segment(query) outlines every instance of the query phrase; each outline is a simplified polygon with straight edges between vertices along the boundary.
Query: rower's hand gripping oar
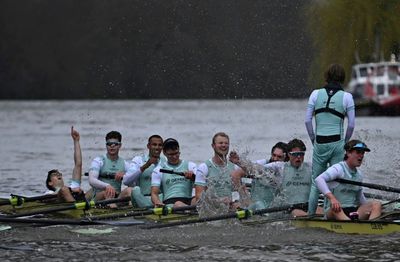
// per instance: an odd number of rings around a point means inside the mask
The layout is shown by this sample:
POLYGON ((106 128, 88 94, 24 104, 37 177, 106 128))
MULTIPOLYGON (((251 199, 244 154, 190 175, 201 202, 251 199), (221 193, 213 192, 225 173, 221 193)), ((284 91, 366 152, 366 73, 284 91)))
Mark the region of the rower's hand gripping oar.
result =
POLYGON ((192 206, 172 207, 168 207, 166 206, 139 211, 129 211, 125 213, 121 214, 116 214, 97 216, 87 217, 87 219, 92 221, 97 220, 110 219, 114 219, 124 217, 128 217, 132 216, 134 217, 139 216, 152 215, 167 216, 167 215, 176 213, 182 211, 192 210, 196 210, 197 207, 194 205, 190 205, 192 206))
MULTIPOLYGON (((160 169, 160 172, 163 173, 174 174, 185 177, 185 173, 183 172, 179 172, 172 170, 164 169, 160 169)), ((192 178, 189 180, 193 180, 194 182, 195 178, 195 174, 193 174, 192 178)))
POLYGON ((198 223, 228 219, 234 218, 241 219, 246 219, 254 215, 260 215, 268 213, 272 213, 276 212, 287 211, 297 208, 304 207, 305 203, 300 203, 292 205, 286 205, 278 207, 274 207, 263 209, 253 211, 248 209, 241 210, 220 215, 190 220, 181 221, 166 223, 167 224, 151 225, 143 228, 149 229, 156 228, 160 228, 176 226, 198 223))
POLYGON ((5 216, 11 218, 35 215, 38 214, 45 214, 62 211, 77 209, 80 210, 88 210, 93 207, 110 204, 112 203, 125 202, 129 201, 131 200, 130 196, 125 198, 118 198, 110 199, 99 201, 94 201, 94 200, 83 202, 74 203, 70 205, 40 210, 33 211, 11 215, 5 216))
POLYGON ((52 199, 57 198, 57 195, 55 194, 49 194, 31 197, 21 196, 13 194, 11 194, 9 199, 6 199, 0 200, 0 206, 3 205, 21 206, 22 205, 26 202, 32 202, 40 200, 52 199))
POLYGON ((374 184, 355 181, 339 178, 334 180, 341 183, 342 183, 361 186, 379 190, 390 192, 400 193, 400 188, 396 188, 383 185, 374 184))

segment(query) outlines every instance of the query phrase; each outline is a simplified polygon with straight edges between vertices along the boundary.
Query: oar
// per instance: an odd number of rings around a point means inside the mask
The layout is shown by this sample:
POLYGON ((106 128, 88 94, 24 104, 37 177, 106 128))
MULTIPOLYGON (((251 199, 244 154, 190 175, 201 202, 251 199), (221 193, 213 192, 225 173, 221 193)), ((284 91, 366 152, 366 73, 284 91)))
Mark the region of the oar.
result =
POLYGON ((3 205, 8 205, 19 206, 23 204, 25 202, 31 202, 39 200, 43 200, 56 198, 58 196, 55 194, 49 194, 31 197, 22 196, 11 194, 10 198, 8 199, 4 199, 0 200, 0 206, 3 205))
POLYGON ((334 181, 336 181, 342 183, 356 185, 370 188, 384 191, 391 192, 400 193, 400 189, 383 185, 368 183, 361 182, 344 179, 339 178, 334 181))
POLYGON ((121 221, 97 221, 85 220, 63 219, 54 219, 32 218, 16 218, 4 217, 0 217, 0 222, 7 223, 11 223, 34 224, 57 225, 113 225, 124 226, 144 224, 144 221, 137 220, 121 221))
POLYGON ((166 206, 158 208, 154 208, 146 210, 138 211, 131 211, 121 214, 112 214, 108 215, 98 216, 87 217, 88 220, 95 220, 110 219, 114 219, 124 217, 136 216, 153 215, 151 214, 157 215, 161 215, 165 216, 167 215, 176 213, 181 211, 194 210, 197 208, 195 205, 193 205, 189 206, 175 207, 176 208, 166 206))
POLYGON ((264 214, 290 210, 294 208, 303 207, 306 203, 300 203, 292 205, 286 205, 282 206, 256 210, 254 211, 246 209, 215 216, 207 217, 196 219, 192 219, 183 221, 171 222, 170 223, 153 225, 145 227, 147 229, 160 228, 176 226, 198 223, 214 221, 233 218, 242 219, 246 219, 254 215, 260 215, 264 214))
MULTIPOLYGON (((180 176, 184 176, 185 178, 185 176, 184 172, 179 172, 172 170, 164 169, 160 169, 160 172, 165 173, 171 174, 175 174, 180 176)), ((194 180, 195 179, 195 175, 193 173, 193 176, 191 180, 194 180)))
POLYGON ((70 205, 40 210, 10 215, 4 217, 13 218, 18 217, 29 216, 39 214, 46 214, 61 211, 71 210, 75 209, 82 210, 87 210, 93 207, 110 204, 112 203, 125 202, 129 201, 131 200, 130 196, 125 198, 119 198, 109 199, 101 201, 93 201, 95 200, 90 201, 74 203, 70 205))
MULTIPOLYGON (((115 173, 109 173, 105 174, 99 174, 100 179, 101 178, 114 179, 115 179, 115 173)), ((85 171, 84 176, 89 176, 89 174, 90 173, 86 172, 85 171)))

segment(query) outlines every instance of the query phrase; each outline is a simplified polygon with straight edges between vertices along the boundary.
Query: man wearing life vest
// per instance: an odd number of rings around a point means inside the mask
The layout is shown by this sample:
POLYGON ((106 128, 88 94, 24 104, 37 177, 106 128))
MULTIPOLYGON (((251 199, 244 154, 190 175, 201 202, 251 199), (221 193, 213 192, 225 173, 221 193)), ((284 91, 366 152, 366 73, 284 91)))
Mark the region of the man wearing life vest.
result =
POLYGON ((318 201, 319 192, 315 185, 315 178, 327 169, 328 166, 331 166, 341 161, 344 153, 343 148, 345 143, 351 138, 355 125, 355 110, 353 96, 349 93, 344 91, 342 86, 345 79, 345 72, 342 66, 338 64, 332 64, 325 73, 326 86, 320 89, 314 90, 311 94, 308 102, 305 120, 306 129, 313 145, 312 172, 312 185, 309 200, 309 207, 308 211, 309 215, 315 214, 318 201), (346 133, 344 133, 344 120, 347 115, 348 120, 346 133), (314 133, 312 119, 315 112, 315 131, 314 133))

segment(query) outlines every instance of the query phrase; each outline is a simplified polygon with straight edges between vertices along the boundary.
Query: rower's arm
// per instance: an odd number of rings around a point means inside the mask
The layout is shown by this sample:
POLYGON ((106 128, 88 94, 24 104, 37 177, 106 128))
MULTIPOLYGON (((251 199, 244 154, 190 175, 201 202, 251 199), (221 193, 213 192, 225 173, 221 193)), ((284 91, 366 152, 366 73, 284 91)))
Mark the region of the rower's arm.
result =
POLYGON ((159 207, 164 205, 161 201, 159 197, 160 190, 159 187, 155 186, 152 186, 151 189, 151 200, 155 207, 159 207))
POLYGON ((345 101, 346 105, 345 107, 347 112, 347 116, 348 120, 346 133, 345 138, 345 142, 348 142, 350 139, 353 133, 355 126, 355 107, 353 98, 351 94, 349 93, 347 93, 345 97, 345 101))
POLYGON ((318 91, 319 90, 314 90, 311 94, 308 102, 306 111, 305 122, 306 129, 312 143, 314 143, 315 137, 315 135, 312 120, 315 107, 315 102, 317 97, 318 91))
POLYGON ((202 194, 206 187, 206 177, 208 173, 208 168, 206 164, 205 163, 201 163, 197 169, 195 179, 194 185, 195 189, 195 201, 197 202, 200 198, 202 194))
POLYGON ((100 157, 97 157, 92 161, 91 166, 89 172, 89 183, 92 187, 97 189, 104 190, 109 184, 99 180, 99 175, 101 167, 103 164, 103 163, 100 157))
POLYGON ((162 174, 160 173, 160 169, 159 167, 155 169, 152 174, 151 187, 151 200, 155 207, 159 207, 164 205, 160 199, 159 198, 160 189, 161 185, 162 174))
POLYGON ((81 184, 82 168, 82 154, 80 144, 80 135, 78 131, 74 130, 73 125, 71 128, 71 136, 73 140, 74 146, 74 166, 72 176, 72 180, 75 182, 80 185, 81 184))

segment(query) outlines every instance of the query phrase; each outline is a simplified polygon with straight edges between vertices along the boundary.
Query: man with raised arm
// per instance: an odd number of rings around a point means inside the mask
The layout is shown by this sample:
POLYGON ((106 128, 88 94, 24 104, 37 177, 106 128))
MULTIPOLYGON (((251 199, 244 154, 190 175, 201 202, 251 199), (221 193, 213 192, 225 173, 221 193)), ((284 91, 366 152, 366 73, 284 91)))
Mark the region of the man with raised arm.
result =
MULTIPOLYGON (((46 180, 46 187, 50 190, 45 193, 57 193, 60 200, 67 202, 81 201, 85 201, 85 195, 81 187, 82 165, 82 156, 80 144, 80 135, 78 131, 74 130, 73 125, 71 128, 71 136, 73 140, 74 148, 74 167, 72 173, 72 178, 69 183, 69 186, 65 186, 63 178, 62 173, 55 169, 49 171, 46 180)), ((86 196, 89 197, 90 193, 89 191, 86 196)))
POLYGON ((315 90, 311 93, 308 102, 305 120, 305 124, 308 134, 313 145, 312 172, 312 185, 309 200, 309 215, 313 215, 317 207, 319 192, 315 185, 315 178, 327 169, 328 165, 331 166, 341 161, 344 153, 343 148, 344 144, 351 138, 355 125, 355 110, 353 96, 349 93, 344 91, 342 86, 345 79, 345 72, 343 67, 338 64, 332 64, 325 73, 326 84, 323 88, 315 90), (344 133, 344 119, 347 115, 348 120, 346 133, 344 133), (315 113, 315 134, 313 128, 312 119, 315 113))
POLYGON ((168 160, 164 163, 160 163, 154 170, 152 174, 151 191, 151 198, 152 202, 155 207, 161 207, 165 205, 176 207, 190 205, 192 201, 193 182, 196 171, 196 164, 192 162, 180 159, 180 147, 178 141, 172 138, 169 138, 163 142, 163 153, 168 160), (162 201, 159 196, 161 189, 162 189, 164 199, 162 201))
POLYGON ((269 163, 280 161, 287 162, 289 158, 287 147, 287 143, 281 142, 277 142, 271 149, 271 155, 269 159, 267 158, 257 160, 251 163, 245 163, 241 161, 239 155, 235 152, 231 152, 230 156, 230 160, 242 168, 233 171, 233 179, 235 184, 239 184, 249 180, 252 182, 246 184, 250 184, 250 193, 252 204, 248 207, 251 209, 263 209, 269 207, 272 202, 274 198, 276 193, 277 187, 271 180, 267 179, 263 176, 259 176, 259 174, 264 173, 263 166, 269 163))
POLYGON ((122 137, 120 133, 116 131, 111 131, 105 136, 107 153, 105 155, 94 158, 91 164, 89 172, 89 184, 93 187, 95 200, 100 200, 114 198, 118 197, 121 192, 121 182, 125 173, 129 169, 129 164, 125 162, 125 160, 119 156, 119 151, 121 147, 122 143, 121 144, 122 137))
MULTIPOLYGON (((123 179, 123 183, 127 186, 132 199, 132 204, 141 207, 145 207, 149 208, 153 206, 151 199, 151 184, 152 174, 156 166, 160 164, 164 164, 166 162, 166 158, 163 156, 161 154, 163 147, 163 140, 161 136, 157 135, 153 135, 148 138, 147 148, 148 150, 148 155, 137 156, 133 158, 131 162, 128 170, 125 175, 123 179)), ((163 197, 161 193, 159 197, 162 202, 163 197)))
POLYGON ((362 187, 360 186, 336 182, 335 179, 344 179, 358 182, 362 182, 363 177, 361 171, 357 168, 361 166, 365 152, 370 152, 370 150, 365 143, 359 140, 351 140, 344 145, 345 153, 344 160, 330 167, 315 179, 318 188, 324 195, 327 201, 325 201, 325 212, 327 219, 344 220, 350 220, 350 217, 354 215, 362 220, 371 220, 381 216, 381 203, 375 200, 371 201, 367 201, 364 195, 362 187))

